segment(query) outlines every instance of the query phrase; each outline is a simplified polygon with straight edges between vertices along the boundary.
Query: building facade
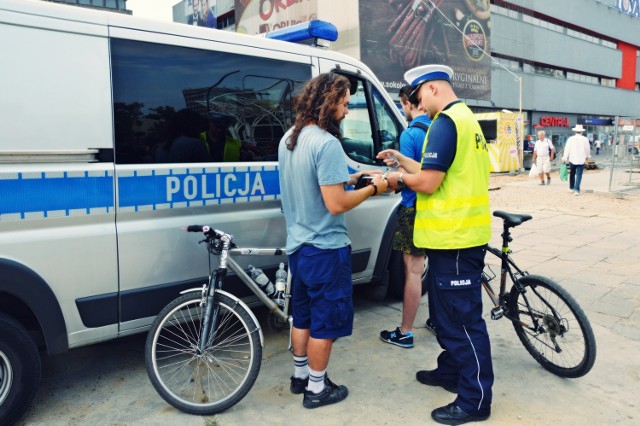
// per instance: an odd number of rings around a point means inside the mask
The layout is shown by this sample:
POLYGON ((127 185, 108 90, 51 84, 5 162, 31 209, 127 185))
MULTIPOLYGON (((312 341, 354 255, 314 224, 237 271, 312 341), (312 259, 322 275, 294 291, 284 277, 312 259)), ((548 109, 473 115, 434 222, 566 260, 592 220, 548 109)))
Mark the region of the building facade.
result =
MULTIPOLYGON (((640 20, 638 16, 638 0, 574 0, 562 2, 555 0, 493 0, 489 1, 397 0, 306 0, 282 2, 271 0, 236 0, 236 29, 249 33, 259 33, 261 28, 293 24, 307 17, 330 21, 339 28, 340 38, 331 48, 356 57, 368 64, 384 83, 384 70, 365 56, 377 47, 386 54, 390 47, 411 57, 411 50, 421 49, 425 52, 420 58, 424 61, 441 60, 451 64, 458 74, 475 66, 477 71, 468 73, 465 78, 473 83, 488 82, 491 89, 476 96, 457 87, 458 94, 477 112, 500 111, 504 109, 524 112, 524 135, 530 135, 543 128, 557 142, 562 144, 571 133, 571 127, 583 123, 590 138, 605 140, 614 132, 611 124, 615 117, 640 117, 640 20), (455 59, 470 54, 475 47, 483 47, 490 59, 482 58, 485 76, 477 69, 481 54, 461 66, 455 59), (458 38, 463 41, 471 37, 480 42, 465 51, 455 50, 456 28, 460 29, 458 38), (484 30, 484 38, 467 30, 469 22, 479 23, 484 30), (395 43, 379 43, 374 34, 386 32, 395 43), (413 35, 422 30, 428 35, 419 42, 413 35), (442 38, 437 38, 438 25, 444 26, 442 38), (427 24, 422 25, 416 17, 421 17, 427 24)), ((413 64, 409 60, 393 63, 399 76, 413 64)), ((390 93, 398 92, 398 81, 385 85, 390 93)), ((386 60, 386 66, 393 62, 393 51, 386 60)))
POLYGON ((57 3, 64 3, 79 6, 95 8, 104 9, 115 11, 128 14, 132 14, 126 10, 126 0, 45 0, 57 3))
MULTIPOLYGON (((522 108, 529 118, 525 132, 532 133, 541 127, 561 144, 571 133, 570 129, 576 124, 583 124, 592 139, 599 138, 604 142, 613 134, 613 129, 609 124, 616 116, 640 118, 640 20, 638 16, 638 1, 592 0, 575 0, 564 2, 549 0, 491 0, 492 39, 491 50, 492 59, 492 97, 490 106, 517 110, 519 106, 515 101, 519 99, 519 87, 514 82, 514 75, 522 79, 522 108)), ((468 100, 471 106, 488 107, 486 103, 468 100)))
MULTIPOLYGON (((334 23, 341 34, 331 48, 361 60, 371 67, 391 94, 398 92, 404 71, 419 63, 440 62, 449 64, 464 81, 456 81, 456 91, 475 112, 522 111, 524 135, 532 135, 541 128, 561 146, 577 123, 586 126, 588 137, 606 142, 614 133, 612 123, 616 117, 640 118, 640 0, 575 0, 559 2, 555 0, 316 0, 177 0, 173 10, 174 21, 196 25, 193 12, 203 7, 214 15, 216 28, 255 34, 288 26, 310 19, 321 19, 334 23)), ((127 11, 124 0, 54 0, 62 2, 127 11)))

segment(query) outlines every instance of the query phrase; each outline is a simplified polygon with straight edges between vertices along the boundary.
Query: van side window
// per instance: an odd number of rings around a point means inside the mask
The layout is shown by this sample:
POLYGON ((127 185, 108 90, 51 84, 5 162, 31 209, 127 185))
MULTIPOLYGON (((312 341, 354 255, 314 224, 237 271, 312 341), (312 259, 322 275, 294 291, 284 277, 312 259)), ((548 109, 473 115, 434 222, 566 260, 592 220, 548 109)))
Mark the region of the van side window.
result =
POLYGON ((349 75, 352 86, 352 92, 348 115, 341 123, 341 129, 343 137, 342 145, 345 151, 350 158, 358 162, 368 164, 376 164, 375 156, 380 150, 388 148, 399 148, 399 124, 393 114, 387 107, 381 95, 376 88, 353 76, 349 75))
POLYGON ((115 158, 118 164, 239 161, 277 161, 277 147, 281 138, 293 122, 292 97, 311 76, 311 65, 229 53, 119 39, 112 39, 111 44, 114 94, 115 158))
POLYGON ((399 136, 402 130, 398 126, 397 120, 390 110, 388 105, 384 100, 378 90, 373 88, 374 109, 375 111, 380 137, 380 150, 389 149, 399 149, 399 136))

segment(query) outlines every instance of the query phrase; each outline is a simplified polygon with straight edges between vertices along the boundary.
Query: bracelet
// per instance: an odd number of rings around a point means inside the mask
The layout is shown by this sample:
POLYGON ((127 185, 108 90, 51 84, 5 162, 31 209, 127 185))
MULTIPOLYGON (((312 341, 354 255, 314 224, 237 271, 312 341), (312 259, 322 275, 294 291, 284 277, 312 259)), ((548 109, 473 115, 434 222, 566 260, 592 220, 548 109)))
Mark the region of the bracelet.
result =
POLYGON ((374 193, 370 196, 374 196, 376 195, 378 191, 377 192, 377 187, 375 183, 371 182, 370 185, 373 186, 374 190, 374 193))

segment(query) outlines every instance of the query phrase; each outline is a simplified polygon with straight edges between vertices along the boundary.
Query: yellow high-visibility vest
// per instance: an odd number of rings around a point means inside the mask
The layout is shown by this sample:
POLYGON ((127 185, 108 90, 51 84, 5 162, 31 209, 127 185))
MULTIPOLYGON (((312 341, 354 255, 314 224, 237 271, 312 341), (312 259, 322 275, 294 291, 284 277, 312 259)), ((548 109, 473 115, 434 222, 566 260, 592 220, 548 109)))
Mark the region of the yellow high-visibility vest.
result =
MULTIPOLYGON (((414 244, 418 247, 433 249, 458 249, 474 247, 487 244, 491 237, 491 221, 488 191, 490 164, 486 142, 479 124, 472 112, 463 102, 453 104, 448 110, 437 113, 434 123, 440 114, 450 117, 456 126, 457 136, 456 155, 441 184, 433 194, 417 193, 416 215, 414 231, 414 244)), ((429 139, 430 129, 423 145, 423 159, 429 139)))
MULTIPOLYGON (((240 161, 241 141, 230 136, 226 134, 225 139, 225 143, 223 155, 223 162, 236 161, 240 161)), ((200 133, 200 137, 204 144, 207 151, 211 154, 209 145, 207 139, 207 132, 200 133)))

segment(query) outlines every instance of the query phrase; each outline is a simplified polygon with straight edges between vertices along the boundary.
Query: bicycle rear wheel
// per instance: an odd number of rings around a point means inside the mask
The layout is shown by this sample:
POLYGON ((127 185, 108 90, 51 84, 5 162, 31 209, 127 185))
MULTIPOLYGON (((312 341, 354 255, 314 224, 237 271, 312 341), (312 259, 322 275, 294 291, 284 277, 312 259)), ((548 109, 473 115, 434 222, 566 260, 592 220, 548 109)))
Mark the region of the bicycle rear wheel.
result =
POLYGON ((204 350, 198 350, 201 334, 204 309, 201 305, 201 292, 192 292, 179 297, 166 306, 157 317, 148 335, 145 348, 145 359, 148 375, 155 389, 165 401, 183 412, 200 415, 212 415, 223 411, 239 402, 249 391, 257 378, 261 364, 262 354, 259 327, 245 307, 229 296, 219 293, 215 294, 212 308, 217 314, 217 327, 208 334, 204 350))
POLYGON ((525 292, 521 292, 514 284, 510 292, 509 309, 515 331, 523 345, 536 361, 549 371, 561 377, 576 378, 587 374, 593 366, 596 356, 596 341, 588 319, 576 301, 561 287, 550 279, 540 276, 528 275, 518 279, 525 292))

